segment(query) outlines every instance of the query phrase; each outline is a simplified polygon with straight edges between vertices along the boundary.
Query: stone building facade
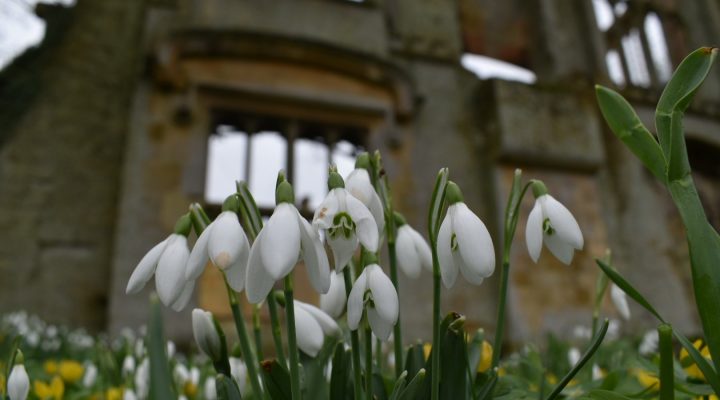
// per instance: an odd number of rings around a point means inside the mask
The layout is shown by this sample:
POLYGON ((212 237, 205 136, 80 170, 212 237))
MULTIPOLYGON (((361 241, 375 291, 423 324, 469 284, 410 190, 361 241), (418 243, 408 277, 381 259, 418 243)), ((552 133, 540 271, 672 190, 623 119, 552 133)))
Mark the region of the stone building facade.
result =
MULTIPOLYGON (((293 161, 301 140, 322 143, 330 156, 340 142, 382 152, 396 207, 423 233, 435 173, 445 165, 490 230, 497 247, 501 242, 502 215, 513 170, 520 166, 527 178, 542 178, 554 195, 574 212, 585 235, 585 248, 568 268, 544 253, 537 265, 528 258, 523 235, 525 219, 533 202, 526 198, 512 255, 508 337, 514 341, 535 338, 547 330, 567 336, 575 325, 588 325, 597 270, 593 260, 611 247, 615 264, 673 324, 692 333, 698 329, 682 225, 665 191, 608 130, 595 104, 593 86, 597 82, 621 88, 651 127, 653 105, 666 78, 646 31, 648 14, 660 20, 672 66, 700 45, 717 45, 720 34, 720 4, 711 0, 649 0, 629 3, 610 1, 610 25, 598 26, 598 10, 591 1, 387 0, 278 0, 271 2, 240 0, 156 0, 148 7, 142 50, 147 64, 133 95, 125 144, 119 148, 123 161, 115 214, 107 240, 113 254, 94 261, 109 275, 107 308, 98 307, 111 331, 146 322, 147 295, 125 296, 125 284, 138 260, 155 243, 163 239, 190 202, 206 202, 206 168, 210 138, 220 126, 230 126, 252 135, 273 131, 285 140, 285 167, 295 179, 302 173, 293 161), (464 53, 482 54, 526 67, 538 76, 535 84, 479 79, 459 63, 464 53), (634 45, 635 54, 622 47, 634 45)), ((715 67, 685 120, 692 160, 712 222, 720 223, 720 171, 715 160, 720 148, 720 67, 715 67)), ((443 309, 467 314, 469 327, 494 331, 498 274, 478 287, 461 282, 442 296, 443 309)), ((430 337, 431 277, 426 272, 417 282, 401 277, 401 307, 406 340, 430 337)), ((216 270, 208 269, 192 303, 226 313, 216 270)), ((190 335, 189 309, 167 315, 173 335, 182 341, 190 335)), ((623 329, 649 326, 652 318, 631 304, 635 317, 623 329)), ((311 301, 317 296, 301 286, 300 297, 311 301)), ((43 312, 41 304, 28 307, 43 312)), ((616 315, 608 304, 605 313, 616 315)))

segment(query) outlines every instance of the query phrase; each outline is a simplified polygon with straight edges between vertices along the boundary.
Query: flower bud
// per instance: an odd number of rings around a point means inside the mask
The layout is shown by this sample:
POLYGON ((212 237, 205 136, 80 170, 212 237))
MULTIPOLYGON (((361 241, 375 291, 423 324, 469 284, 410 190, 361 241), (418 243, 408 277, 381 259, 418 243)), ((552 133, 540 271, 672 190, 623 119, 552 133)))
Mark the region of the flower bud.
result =
POLYGON ((223 354, 221 339, 214 320, 212 313, 196 308, 192 313, 193 334, 198 347, 214 362, 218 362, 222 360, 223 354))
POLYGON ((7 382, 7 393, 11 400, 25 400, 28 396, 30 385, 29 378, 24 366, 24 358, 21 351, 18 350, 15 360, 15 364, 13 367, 7 382))

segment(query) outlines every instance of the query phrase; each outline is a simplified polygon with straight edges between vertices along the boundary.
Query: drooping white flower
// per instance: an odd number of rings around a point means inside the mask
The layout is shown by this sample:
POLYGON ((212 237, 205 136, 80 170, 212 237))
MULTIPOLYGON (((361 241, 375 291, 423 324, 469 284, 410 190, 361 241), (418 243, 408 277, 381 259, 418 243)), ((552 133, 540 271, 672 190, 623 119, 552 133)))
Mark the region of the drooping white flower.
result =
POLYGON ((127 294, 137 293, 141 290, 154 274, 157 294, 163 304, 177 311, 183 310, 191 297, 195 284, 194 280, 186 281, 185 276, 185 268, 189 255, 189 251, 187 243, 187 235, 189 231, 189 217, 185 216, 181 220, 187 217, 187 228, 180 231, 176 228, 176 232, 152 248, 140 261, 133 272, 128 282, 126 289, 127 294))
POLYGON ((347 191, 354 197, 361 201, 370 211, 376 223, 378 231, 378 237, 382 237, 385 224, 384 213, 382 202, 380 198, 372 184, 370 176, 366 167, 369 167, 369 158, 366 152, 357 157, 356 168, 349 174, 345 180, 345 186, 347 191))
POLYGON ((337 324, 330 316, 320 309, 310 304, 298 301, 294 301, 295 307, 294 306, 297 344, 300 349, 311 357, 315 357, 321 349, 326 336, 337 336, 341 335, 341 330, 337 324))
POLYGON ((231 375, 237 384, 241 395, 245 396, 249 390, 248 379, 249 379, 247 367, 243 360, 239 358, 235 357, 229 357, 229 361, 231 373, 231 375))
POLYGON ((249 254, 249 242, 235 211, 239 208, 237 196, 231 195, 223 205, 223 210, 213 222, 205 228, 198 238, 187 262, 185 276, 188 281, 194 281, 203 273, 208 259, 225 274, 229 285, 236 291, 240 292, 244 289, 246 272, 249 254))
POLYGON ((577 222, 568 209, 549 194, 547 194, 547 190, 542 182, 536 181, 533 184, 533 192, 536 197, 535 204, 528 217, 526 228, 526 240, 529 254, 535 263, 539 260, 543 241, 554 256, 567 265, 571 263, 575 250, 583 250, 583 237, 577 222))
POLYGON ((194 337, 198 347, 214 362, 218 362, 223 356, 222 347, 222 342, 217 330, 212 313, 198 308, 192 310, 192 324, 194 337))
POLYGON ((641 355, 646 356, 653 354, 657 352, 659 340, 659 335, 657 329, 651 329, 644 334, 640 344, 638 350, 641 355))
POLYGON ((453 182, 449 182, 446 189, 446 196, 449 206, 445 217, 440 227, 437 240, 437 249, 441 270, 441 277, 446 288, 451 288, 455 282, 459 271, 468 282, 479 285, 494 272, 495 264, 495 254, 492 240, 488 231, 484 224, 467 206, 463 201, 462 194, 458 186, 453 182))
POLYGON ((347 312, 347 319, 348 327, 352 330, 356 330, 362 318, 363 312, 367 307, 367 317, 373 332, 378 338, 384 341, 388 340, 397 321, 399 310, 399 304, 397 292, 391 281, 377 264, 370 264, 364 268, 361 274, 355 282, 348 297, 347 312), (366 300, 366 293, 370 295, 366 300))
POLYGON ((284 180, 277 188, 277 205, 267 224, 261 231, 251 249, 247 273, 246 295, 250 302, 256 304, 264 300, 274 285, 275 281, 282 279, 289 274, 301 258, 304 262, 310 282, 314 289, 321 294, 327 293, 330 286, 330 272, 328 259, 318 233, 311 226, 300 214, 293 202, 292 186, 284 180))
POLYGON ((377 224, 371 212, 365 205, 346 190, 342 179, 337 172, 330 171, 329 185, 331 189, 316 211, 313 220, 313 226, 319 229, 325 230, 326 239, 333 252, 335 269, 340 272, 345 268, 360 244, 371 252, 377 252, 379 239, 377 224))
POLYGON ((610 293, 612 302, 620 315, 624 320, 629 320, 631 315, 629 307, 626 296, 623 290, 614 284, 612 283, 610 293))
POLYGON ((145 357, 136 370, 134 380, 135 387, 136 393, 141 400, 147 398, 149 391, 149 359, 145 357))
POLYGON ((396 219, 398 227, 397 232, 396 244, 397 263, 404 274, 413 279, 419 278, 422 267, 431 272, 432 272, 432 254, 429 246, 422 236, 418 232, 405 222, 404 218, 396 213, 396 219))
POLYGON ((208 376, 205 381, 203 388, 204 398, 207 400, 217 400, 216 383, 214 376, 208 376))
POLYGON ((132 375, 135 371, 136 365, 134 357, 131 355, 126 355, 124 359, 123 358, 122 368, 122 372, 123 376, 128 376, 132 375))
POLYGON ((29 393, 30 386, 29 377, 23 363, 24 360, 20 352, 16 357, 16 363, 12 369, 7 382, 7 393, 11 400, 25 400, 29 393))
POLYGON ((92 363, 90 363, 86 366, 84 375, 82 381, 83 386, 87 388, 91 387, 95 384, 98 374, 98 368, 92 363))
POLYGON ((344 279, 342 273, 331 273, 329 292, 320 296, 320 308, 325 312, 334 318, 340 318, 344 311, 347 299, 347 294, 344 279))

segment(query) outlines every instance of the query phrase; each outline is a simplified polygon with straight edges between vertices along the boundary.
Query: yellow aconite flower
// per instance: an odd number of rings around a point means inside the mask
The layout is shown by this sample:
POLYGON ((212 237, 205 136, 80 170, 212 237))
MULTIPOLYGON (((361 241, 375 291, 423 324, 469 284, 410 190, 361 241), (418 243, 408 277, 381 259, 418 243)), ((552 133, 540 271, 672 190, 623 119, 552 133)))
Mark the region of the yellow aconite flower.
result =
POLYGON ((61 400, 63 396, 64 392, 64 386, 63 382, 61 378, 56 375, 49 384, 38 380, 34 381, 33 386, 35 395, 39 398, 43 400, 61 400))
POLYGON ((82 378, 84 373, 84 369, 83 365, 76 361, 72 360, 64 360, 60 362, 58 370, 60 376, 65 382, 72 383, 77 381, 82 378))
POLYGON ((46 373, 51 376, 56 375, 58 372, 58 363, 54 360, 48 360, 43 364, 43 368, 46 373))
POLYGON ((432 348, 432 344, 428 343, 425 343, 423 346, 423 350, 424 358, 427 360, 429 358, 432 348))
POLYGON ((506 369, 503 367, 499 367, 497 372, 499 377, 505 376, 507 373, 506 369))
POLYGON ((481 347, 482 352, 480 360, 477 367, 477 372, 482 373, 488 370, 491 366, 493 354, 493 349, 491 344, 487 341, 483 340, 481 347))
MULTIPOLYGON (((0 395, 5 395, 5 376, 1 374, 0 375, 0 395)), ((1 367, 0 365, 0 369, 1 371, 1 367)))
POLYGON ((643 387, 648 388, 652 386, 659 386, 660 381, 658 377, 654 375, 647 371, 641 369, 637 369, 634 371, 636 377, 643 387))
POLYGON ((555 374, 550 373, 546 375, 547 382, 551 385, 556 385, 558 381, 558 380, 555 374))
MULTIPOLYGON (((705 380, 704 375, 694 361, 691 362, 693 363, 685 368, 686 373, 691 377, 697 379, 705 380)), ((692 344, 696 349, 700 351, 701 355, 709 361, 711 361, 711 357, 707 346, 703 346, 702 340, 698 339, 692 344)), ((690 358, 689 354, 685 348, 682 348, 679 356, 680 360, 684 363, 690 358)))
POLYGON ((123 389, 119 387, 112 387, 107 390, 106 395, 106 400, 122 400, 123 394, 123 389))
POLYGON ((196 396, 198 389, 197 385, 194 384, 190 381, 186 381, 183 388, 184 394, 189 398, 193 398, 196 396))

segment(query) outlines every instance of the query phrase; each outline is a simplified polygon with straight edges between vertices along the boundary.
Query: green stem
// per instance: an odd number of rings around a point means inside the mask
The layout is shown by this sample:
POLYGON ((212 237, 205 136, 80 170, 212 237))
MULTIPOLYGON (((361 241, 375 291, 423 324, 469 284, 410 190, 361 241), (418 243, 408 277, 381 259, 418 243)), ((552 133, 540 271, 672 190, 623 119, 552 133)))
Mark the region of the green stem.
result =
POLYGON ((501 282, 496 325, 496 329, 493 348, 493 354, 491 366, 494 368, 498 366, 500 358, 504 333, 505 315, 507 293, 508 287, 510 262, 509 264, 509 248, 507 248, 503 256, 503 260, 501 272, 501 282))
POLYGON ((441 283, 441 278, 439 262, 437 252, 437 243, 433 243, 432 248, 433 274, 433 327, 432 354, 431 374, 432 378, 431 395, 431 400, 439 400, 440 366, 440 305, 441 283))
POLYGON ((288 336, 288 347, 290 364, 291 390, 293 400, 301 400, 301 392, 298 365, 299 367, 299 358, 296 340, 295 320, 293 290, 292 272, 285 277, 284 286, 285 303, 287 332, 288 336))
POLYGON ((253 305, 253 330, 255 342, 255 347, 258 360, 262 360, 265 358, 263 354, 262 336, 260 318, 259 312, 260 308, 258 305, 253 305))
POLYGON ((380 374, 382 374, 383 367, 382 365, 383 355, 382 346, 382 342, 378 337, 375 342, 375 351, 376 363, 377 369, 380 374))
MULTIPOLYGON (((354 383, 353 387, 354 389, 354 399, 361 399, 361 376, 360 353, 360 348, 358 330, 350 330, 351 340, 351 349, 354 383)), ((349 295, 352 288, 352 280, 350 268, 351 266, 347 265, 343 272, 346 293, 349 295)))
POLYGON ((365 355, 366 371, 365 380, 366 400, 373 400, 372 381, 373 370, 372 353, 372 333, 368 323, 366 321, 365 326, 365 355))
MULTIPOLYGON (((394 327, 393 335, 393 339, 395 363, 395 372, 396 378, 402 374, 404 362, 403 361, 403 342, 400 313, 398 315, 398 319, 394 327)), ((399 288, 397 268, 397 260, 396 249, 394 239, 391 243, 388 239, 388 247, 390 267, 390 278, 399 296, 400 292, 399 288)))
POLYGON ((271 326, 271 330, 276 353, 276 357, 279 363, 284 366, 287 366, 287 360, 284 353, 278 311, 276 300, 271 290, 271 292, 266 298, 270 316, 271 326))
POLYGON ((674 373, 673 368, 672 327, 668 324, 662 324, 658 327, 659 341, 660 365, 660 387, 659 400, 674 400, 674 373))
POLYGON ((234 320, 239 337, 240 347, 247 366, 251 385, 258 398, 263 397, 263 393, 259 378, 259 369, 257 360, 250 344, 250 341, 242 314, 240 310, 236 294, 226 282, 226 287, 233 315, 234 320))

